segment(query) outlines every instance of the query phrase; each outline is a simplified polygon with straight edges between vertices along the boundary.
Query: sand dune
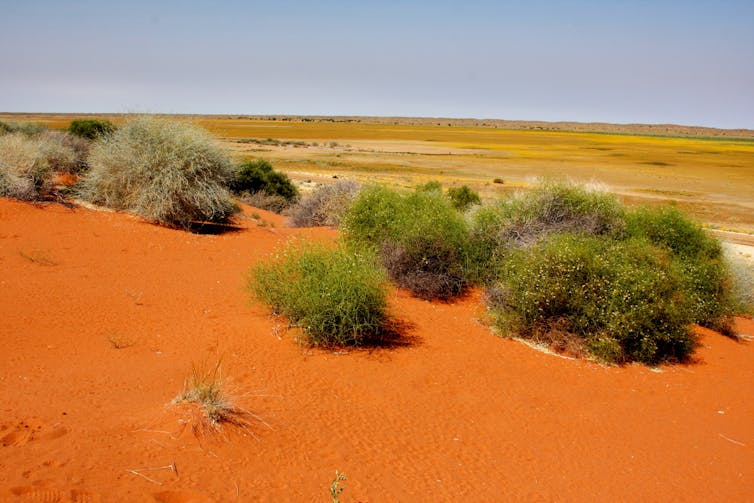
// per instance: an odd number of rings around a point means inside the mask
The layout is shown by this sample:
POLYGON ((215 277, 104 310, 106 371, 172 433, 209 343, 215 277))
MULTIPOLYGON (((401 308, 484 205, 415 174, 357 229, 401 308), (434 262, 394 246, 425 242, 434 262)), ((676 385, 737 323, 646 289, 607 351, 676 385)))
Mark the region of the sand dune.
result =
MULTIPOLYGON (((132 216, 50 204, 33 205, 0 199, 0 338, 4 348, 0 360, 0 501, 157 501, 171 503, 195 501, 328 501, 328 487, 337 470, 347 474, 342 501, 750 501, 754 490, 754 404, 750 398, 754 377, 754 347, 702 329, 702 345, 693 364, 663 367, 659 372, 640 366, 610 368, 542 353, 516 342, 495 337, 482 323, 484 312, 477 292, 453 304, 421 302, 398 290, 391 294, 391 308, 404 327, 404 344, 390 349, 336 353, 302 348, 294 340, 296 334, 258 304, 250 303, 244 288, 246 270, 294 235, 331 240, 335 231, 286 229, 281 217, 246 207, 237 233, 198 235, 157 227, 132 216), (227 427, 219 435, 194 431, 195 410, 171 405, 192 365, 219 361, 241 405, 265 421, 251 421, 246 429, 227 427), (265 224, 249 217, 258 212, 265 224)), ((737 320, 741 330, 754 335, 752 320, 737 320)))

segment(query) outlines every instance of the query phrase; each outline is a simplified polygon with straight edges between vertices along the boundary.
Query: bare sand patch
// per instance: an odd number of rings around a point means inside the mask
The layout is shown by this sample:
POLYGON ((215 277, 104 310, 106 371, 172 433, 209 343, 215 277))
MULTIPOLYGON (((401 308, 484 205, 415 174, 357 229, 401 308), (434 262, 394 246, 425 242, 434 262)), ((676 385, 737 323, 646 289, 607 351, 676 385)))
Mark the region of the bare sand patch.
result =
MULTIPOLYGON (((754 492, 754 449, 754 408, 749 391, 754 383, 754 345, 700 329, 703 344, 693 364, 663 367, 661 374, 641 366, 616 368, 558 358, 492 335, 480 320, 485 316, 478 291, 453 304, 429 303, 394 290, 390 303, 413 343, 390 350, 331 352, 308 350, 294 343, 295 334, 259 304, 250 304, 244 288, 246 270, 295 235, 331 240, 334 231, 286 229, 281 217, 247 207, 238 232, 219 235, 199 235, 157 227, 129 215, 53 205, 31 205, 0 199, 0 336, 4 349, 0 358, 0 501, 325 501, 336 470, 347 473, 343 501, 699 501, 748 501, 754 492), (219 359, 242 405, 271 426, 250 424, 251 431, 229 428, 219 435, 197 435, 190 427, 191 411, 171 405, 193 363, 219 359), (25 259, 40 253, 51 263, 25 259), (116 348, 110 339, 131 341, 116 348), (252 213, 269 222, 262 227, 252 213)), ((754 334, 754 321, 738 319, 741 330, 754 334)))

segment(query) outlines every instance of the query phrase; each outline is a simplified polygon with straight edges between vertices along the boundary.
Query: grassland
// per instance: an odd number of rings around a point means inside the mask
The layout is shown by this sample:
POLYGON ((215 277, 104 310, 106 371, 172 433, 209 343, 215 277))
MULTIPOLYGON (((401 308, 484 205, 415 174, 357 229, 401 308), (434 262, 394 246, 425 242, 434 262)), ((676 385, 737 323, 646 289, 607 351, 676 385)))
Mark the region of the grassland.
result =
MULTIPOLYGON (((334 176, 381 182, 396 186, 413 186, 435 178, 446 185, 469 184, 487 198, 529 184, 534 177, 568 177, 580 182, 604 184, 630 204, 675 204, 706 224, 721 228, 754 231, 754 138, 746 137, 751 131, 736 131, 737 138, 724 131, 699 130, 704 136, 684 136, 680 134, 694 129, 667 127, 665 136, 653 133, 664 129, 646 127, 652 134, 635 134, 630 131, 645 131, 638 126, 615 126, 608 132, 525 129, 539 123, 510 123, 515 129, 502 129, 495 120, 489 123, 466 121, 363 119, 355 120, 263 119, 198 116, 186 116, 187 120, 206 128, 243 159, 264 157, 297 180, 327 180, 334 176), (495 178, 502 179, 504 183, 493 183, 495 178)), ((0 116, 0 120, 28 120, 59 128, 65 128, 75 115, 0 116)))

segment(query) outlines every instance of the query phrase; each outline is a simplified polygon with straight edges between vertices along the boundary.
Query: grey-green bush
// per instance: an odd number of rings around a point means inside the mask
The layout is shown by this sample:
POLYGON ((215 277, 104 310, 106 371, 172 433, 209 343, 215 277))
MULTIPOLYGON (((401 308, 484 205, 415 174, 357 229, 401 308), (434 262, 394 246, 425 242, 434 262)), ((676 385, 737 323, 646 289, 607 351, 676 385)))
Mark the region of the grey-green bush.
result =
POLYGON ((301 197, 297 203, 288 209, 288 214, 294 227, 302 227, 325 226, 338 227, 340 223, 361 188, 357 182, 349 180, 339 180, 333 184, 322 185, 311 193, 301 197))
POLYGON ((752 315, 754 314, 754 261, 750 257, 746 257, 740 252, 729 246, 725 251, 724 256, 729 269, 732 283, 731 294, 731 300, 735 312, 752 315))
POLYGON ((231 160, 205 131, 190 125, 144 116, 130 120, 109 136, 94 145, 89 161, 90 169, 82 181, 81 192, 83 197, 95 203, 116 209, 129 211, 157 223, 172 227, 190 228, 195 222, 223 222, 237 210, 226 187, 233 173, 231 160))
POLYGON ((47 131, 35 137, 39 140, 42 155, 47 159, 51 170, 62 173, 80 173, 86 169, 90 145, 89 140, 74 136, 68 133, 59 131, 47 131))
POLYGON ((20 133, 28 136, 32 136, 40 134, 47 130, 45 127, 37 124, 24 122, 8 122, 0 121, 0 135, 15 133, 20 133))
POLYGON ((71 150, 43 135, 29 136, 22 133, 13 133, 0 136, 0 196, 30 201, 44 198, 49 194, 52 188, 52 181, 53 161, 60 162, 62 158, 73 158, 75 154, 71 150))
POLYGON ((551 233, 571 232, 588 235, 611 235, 624 229, 623 210, 613 195, 570 183, 555 181, 543 181, 528 192, 518 194, 497 207, 501 213, 499 235, 499 239, 515 246, 525 246, 551 233))
POLYGON ((470 262, 470 278, 476 282, 483 283, 493 280, 500 262, 505 260, 505 254, 513 249, 530 246, 551 234, 568 232, 585 235, 600 235, 610 239, 622 236, 625 230, 624 210, 613 195, 574 184, 560 181, 542 181, 530 190, 517 193, 510 197, 476 209, 472 214, 469 246, 470 262))
POLYGON ((297 243, 289 246, 274 258, 253 267, 250 275, 249 286, 255 297, 270 305, 275 312, 288 317, 290 321, 302 328, 306 341, 315 346, 361 345, 379 341, 385 330, 387 319, 387 296, 384 272, 376 266, 374 257, 366 252, 354 252, 343 247, 329 249, 320 244, 297 243))

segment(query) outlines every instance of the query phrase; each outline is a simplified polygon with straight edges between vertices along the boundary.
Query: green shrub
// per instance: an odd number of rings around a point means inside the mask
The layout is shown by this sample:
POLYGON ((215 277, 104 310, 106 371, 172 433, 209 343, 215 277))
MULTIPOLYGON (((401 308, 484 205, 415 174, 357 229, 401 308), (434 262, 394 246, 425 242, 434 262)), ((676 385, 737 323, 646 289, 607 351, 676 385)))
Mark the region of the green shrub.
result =
POLYGON ((405 210, 404 198, 400 193, 382 186, 369 186, 360 192, 345 215, 341 223, 345 239, 356 246, 364 246, 378 248, 388 239, 395 239, 399 236, 402 226, 404 226, 405 210))
POLYGON ((283 173, 274 170, 272 165, 268 161, 260 159, 243 163, 237 169, 229 185, 230 190, 243 198, 250 195, 261 193, 276 199, 277 203, 271 207, 263 208, 272 210, 281 203, 285 204, 280 211, 296 201, 298 197, 298 190, 288 177, 283 173))
POLYGON ((422 185, 417 186, 416 189, 417 192, 435 192, 442 193, 443 188, 440 182, 435 180, 431 180, 422 185))
POLYGON ((471 216, 468 278, 487 285, 488 303, 499 328, 572 352, 586 352, 609 361, 638 361, 650 363, 683 359, 694 349, 694 340, 689 331, 691 324, 697 323, 731 335, 735 299, 728 268, 722 256, 720 244, 675 208, 624 210, 612 196, 567 184, 547 182, 529 192, 476 210, 471 216))
POLYGON ((355 246, 364 246, 377 251, 391 278, 399 285, 410 290, 416 296, 427 299, 447 299, 461 293, 467 284, 466 276, 468 227, 462 215, 456 211, 441 193, 420 191, 404 195, 392 190, 380 187, 371 187, 362 191, 351 206, 342 224, 345 240, 355 246))
POLYGON ((328 226, 337 227, 357 195, 360 188, 359 184, 350 180, 340 180, 334 184, 322 185, 313 192, 303 197, 293 206, 288 211, 293 226, 298 227, 328 226))
POLYGON ((116 129, 114 124, 107 120, 87 119, 75 119, 70 124, 68 128, 68 132, 76 136, 90 140, 94 140, 112 134, 116 129))
POLYGON ((390 276, 399 286, 412 292, 415 296, 428 300, 436 299, 447 300, 464 292, 467 284, 461 253, 451 241, 439 236, 425 236, 413 234, 399 240, 385 242, 380 250, 381 259, 390 276))
POLYGON ((82 181, 81 193, 83 197, 95 203, 116 209, 130 211, 147 219, 166 226, 189 228, 196 222, 224 222, 236 209, 226 188, 232 172, 232 164, 225 151, 220 149, 206 132, 194 126, 143 116, 131 120, 93 146, 90 158, 90 169, 82 181))
POLYGON ((462 187, 448 189, 448 196, 455 208, 461 211, 465 211, 474 205, 481 205, 481 199, 478 193, 466 185, 460 186, 462 187))
POLYGON ((505 207, 506 202, 502 200, 493 203, 484 205, 475 209, 470 216, 470 223, 469 238, 467 247, 469 256, 468 274, 471 281, 475 283, 483 284, 494 279, 508 244, 501 239, 501 230, 507 222, 508 211, 505 207))
POLYGON ((528 248, 510 252, 501 272, 501 278, 488 295, 488 303, 498 330, 569 349, 577 348, 600 359, 616 362, 637 361, 648 364, 685 360, 695 347, 696 341, 689 327, 693 320, 687 293, 684 275, 664 251, 642 240, 612 241, 600 237, 553 234, 528 248))
POLYGON ((314 244, 301 244, 288 247, 272 261, 261 263, 252 269, 249 285, 255 297, 270 305, 275 312, 287 316, 292 322, 301 327, 308 343, 317 346, 362 345, 378 340, 383 333, 387 319, 387 295, 383 272, 376 267, 374 257, 366 253, 354 253, 342 247, 330 249, 314 244))
POLYGON ((640 208, 627 214, 627 233, 634 238, 646 240, 667 251, 682 272, 693 315, 693 322, 722 332, 728 335, 732 334, 732 314, 734 310, 734 304, 731 293, 730 275, 723 256, 720 242, 704 232, 702 228, 674 207, 640 208))
POLYGON ((644 238, 659 246, 666 248, 675 256, 681 258, 693 258, 702 256, 711 259, 720 258, 722 250, 719 242, 705 233, 701 226, 692 221, 676 208, 672 207, 665 207, 641 208, 627 213, 626 218, 628 235, 633 237, 644 238))

